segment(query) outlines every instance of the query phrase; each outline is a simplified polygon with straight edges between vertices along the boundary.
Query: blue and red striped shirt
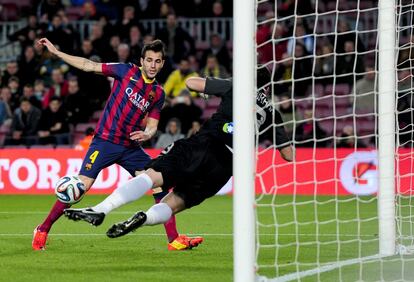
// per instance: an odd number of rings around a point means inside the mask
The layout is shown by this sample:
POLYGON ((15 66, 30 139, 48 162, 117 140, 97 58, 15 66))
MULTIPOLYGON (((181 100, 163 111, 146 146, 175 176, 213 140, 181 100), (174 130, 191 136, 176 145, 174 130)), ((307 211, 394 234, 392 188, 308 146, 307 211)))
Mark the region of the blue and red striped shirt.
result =
POLYGON ((154 79, 150 80, 144 77, 139 67, 131 63, 127 64, 121 63, 108 63, 102 65, 102 71, 105 76, 109 76, 115 79, 111 92, 106 104, 102 115, 95 129, 95 135, 103 139, 113 143, 128 146, 137 144, 129 139, 129 134, 134 131, 138 130, 142 130, 141 123, 146 116, 156 119, 160 119, 160 113, 164 103, 165 97, 165 93, 163 89, 154 79))

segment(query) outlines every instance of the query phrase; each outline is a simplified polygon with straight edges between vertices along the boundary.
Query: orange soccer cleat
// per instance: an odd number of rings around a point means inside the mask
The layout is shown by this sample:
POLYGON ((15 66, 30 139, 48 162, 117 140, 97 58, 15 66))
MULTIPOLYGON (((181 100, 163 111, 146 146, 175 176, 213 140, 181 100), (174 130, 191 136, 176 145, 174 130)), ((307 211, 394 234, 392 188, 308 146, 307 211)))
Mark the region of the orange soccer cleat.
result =
POLYGON ((168 244, 168 250, 175 251, 187 250, 196 247, 204 241, 203 237, 189 237, 185 235, 180 235, 174 240, 168 244))
POLYGON ((38 225, 34 230, 33 235, 32 246, 33 250, 45 250, 46 241, 47 241, 48 232, 44 231, 43 232, 38 229, 39 227, 38 225))

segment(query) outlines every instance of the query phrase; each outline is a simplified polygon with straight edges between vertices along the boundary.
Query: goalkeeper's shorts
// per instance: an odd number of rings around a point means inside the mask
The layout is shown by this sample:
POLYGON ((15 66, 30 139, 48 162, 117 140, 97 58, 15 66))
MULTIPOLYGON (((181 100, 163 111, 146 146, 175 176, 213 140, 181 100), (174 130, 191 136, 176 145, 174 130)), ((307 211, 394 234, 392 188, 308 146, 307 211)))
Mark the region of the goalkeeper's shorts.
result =
POLYGON ((174 192, 184 200, 186 209, 199 204, 207 198, 211 197, 217 193, 227 182, 232 175, 232 154, 223 142, 209 136, 203 135, 195 135, 187 139, 182 139, 175 142, 169 146, 155 159, 148 164, 145 168, 151 168, 158 172, 162 173, 163 179, 163 189, 174 187, 174 192))

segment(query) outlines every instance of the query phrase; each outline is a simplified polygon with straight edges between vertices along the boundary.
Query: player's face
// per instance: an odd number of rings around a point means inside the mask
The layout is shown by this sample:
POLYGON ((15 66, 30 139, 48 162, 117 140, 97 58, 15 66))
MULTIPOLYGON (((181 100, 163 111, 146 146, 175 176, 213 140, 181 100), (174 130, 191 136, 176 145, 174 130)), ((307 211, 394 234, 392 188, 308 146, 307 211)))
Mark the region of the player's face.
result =
POLYGON ((142 69, 144 73, 147 78, 151 79, 155 78, 155 77, 162 68, 164 64, 164 60, 162 58, 162 53, 160 52, 155 52, 149 49, 146 53, 144 58, 141 58, 141 61, 142 69))

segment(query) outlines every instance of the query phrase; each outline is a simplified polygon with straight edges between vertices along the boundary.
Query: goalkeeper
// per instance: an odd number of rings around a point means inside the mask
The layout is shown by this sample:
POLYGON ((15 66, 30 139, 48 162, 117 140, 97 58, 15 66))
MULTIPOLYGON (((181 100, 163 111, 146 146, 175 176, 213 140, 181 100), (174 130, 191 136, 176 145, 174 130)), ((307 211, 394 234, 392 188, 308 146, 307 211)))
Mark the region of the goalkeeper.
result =
MULTIPOLYGON (((107 236, 113 238, 122 236, 144 225, 154 225, 164 223, 174 214, 197 205, 216 194, 226 183, 232 175, 232 102, 233 98, 232 85, 232 79, 228 80, 213 78, 188 78, 186 84, 189 89, 222 98, 218 111, 205 123, 197 134, 185 139, 178 140, 166 148, 159 157, 151 161, 146 167, 146 171, 117 189, 103 201, 92 208, 76 209, 66 209, 65 214, 68 218, 76 221, 83 220, 93 224, 97 222, 101 223, 106 214, 122 205, 137 200, 152 188, 157 187, 169 188, 174 187, 172 191, 164 197, 160 203, 154 205, 146 212, 138 212, 126 221, 115 224, 107 232, 107 236)), ((283 158, 288 161, 293 161, 293 152, 290 142, 282 125, 283 121, 280 115, 267 100, 265 86, 270 80, 270 73, 263 67, 257 74, 258 88, 256 103, 257 107, 257 128, 267 128, 272 122, 274 113, 276 122, 279 126, 274 127, 276 139, 275 143, 283 158)))

